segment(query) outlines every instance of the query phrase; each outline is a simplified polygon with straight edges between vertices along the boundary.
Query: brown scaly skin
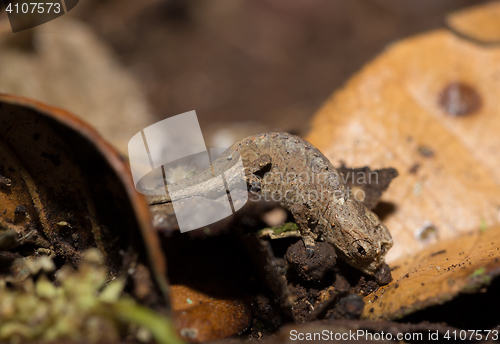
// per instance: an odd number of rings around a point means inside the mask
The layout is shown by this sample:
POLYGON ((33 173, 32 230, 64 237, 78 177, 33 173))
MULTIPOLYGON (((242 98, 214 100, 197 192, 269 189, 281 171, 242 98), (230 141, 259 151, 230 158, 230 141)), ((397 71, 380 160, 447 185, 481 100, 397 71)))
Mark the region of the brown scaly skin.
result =
MULTIPOLYGON (((352 266, 370 275, 374 275, 383 264, 387 251, 393 246, 393 240, 388 230, 373 212, 350 196, 342 181, 341 176, 326 157, 316 148, 300 137, 285 133, 272 132, 250 136, 234 144, 213 162, 215 175, 219 175, 218 171, 226 171, 232 167, 236 161, 235 157, 241 156, 249 189, 262 198, 277 200, 283 208, 291 212, 299 228, 308 254, 313 255, 315 241, 320 238, 334 246, 340 257, 352 266)), ((209 183, 213 178, 212 170, 208 169, 194 176, 169 185, 169 191, 177 190, 176 200, 204 194, 209 190, 223 192, 226 190, 216 190, 215 184, 209 183), (204 187, 192 187, 204 181, 204 187)), ((159 204, 171 201, 168 196, 149 196, 149 204, 159 204)), ((231 190, 231 174, 225 178, 231 190)))

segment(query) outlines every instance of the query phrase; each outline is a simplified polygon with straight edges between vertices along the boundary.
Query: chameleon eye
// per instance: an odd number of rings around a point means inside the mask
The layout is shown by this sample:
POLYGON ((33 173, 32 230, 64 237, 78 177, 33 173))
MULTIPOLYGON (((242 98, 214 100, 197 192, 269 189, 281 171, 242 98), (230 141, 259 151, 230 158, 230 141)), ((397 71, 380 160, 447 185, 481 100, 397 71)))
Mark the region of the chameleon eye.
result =
POLYGON ((371 259, 376 255, 375 250, 373 250, 373 248, 369 243, 364 240, 358 240, 351 244, 351 254, 354 256, 364 260, 367 259, 371 259))

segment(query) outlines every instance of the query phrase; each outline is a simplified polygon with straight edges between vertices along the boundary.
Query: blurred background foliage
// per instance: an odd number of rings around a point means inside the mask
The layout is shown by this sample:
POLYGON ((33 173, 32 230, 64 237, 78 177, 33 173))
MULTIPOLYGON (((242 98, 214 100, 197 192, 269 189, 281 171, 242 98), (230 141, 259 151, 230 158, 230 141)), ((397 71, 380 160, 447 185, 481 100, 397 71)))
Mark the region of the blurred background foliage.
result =
MULTIPOLYGON (((51 23, 13 36, 5 24, 5 14, 0 48, 5 52, 7 40, 9 47, 26 45, 27 36, 39 32, 41 37, 55 36, 61 31, 68 32, 68 25, 63 23, 75 18, 83 22, 85 27, 78 27, 87 34, 68 33, 68 43, 62 39, 53 44, 71 45, 57 58, 46 58, 69 66, 63 77, 52 68, 42 76, 43 88, 55 87, 65 97, 49 96, 47 90, 37 92, 32 86, 19 87, 19 80, 14 87, 5 74, 19 75, 12 66, 25 70, 30 61, 20 60, 18 54, 9 61, 0 58, 0 92, 22 94, 63 107, 86 118, 122 150, 126 152, 126 142, 136 132, 154 121, 195 109, 209 144, 220 146, 251 133, 273 129, 305 134, 308 129, 308 121, 334 89, 338 88, 355 72, 392 42, 417 33, 444 26, 445 13, 486 1, 470 0, 415 1, 385 0, 210 0, 83 0, 69 14, 51 23), (86 87, 77 92, 66 83, 60 85, 70 69, 80 71, 80 77, 73 71, 75 85, 82 83, 82 75, 91 79, 86 87), (102 65, 103 58, 111 59, 109 63, 102 65), (70 87, 74 92, 63 92, 70 87), (116 118, 125 118, 118 124, 116 118)), ((34 44, 32 53, 41 53, 44 44, 34 44)), ((41 63, 37 68, 48 69, 41 63)), ((49 50, 58 49, 52 45, 49 50)))
POLYGON ((248 121, 253 120, 274 128, 292 131, 304 131, 304 125, 327 97, 355 72, 392 42, 411 35, 444 25, 444 14, 459 8, 480 3, 476 0, 409 1, 389 0, 308 0, 218 0, 206 1, 198 0, 140 1, 95 1, 82 2, 78 15, 115 49, 121 62, 131 69, 142 85, 157 115, 164 118, 193 109, 197 110, 202 126, 207 126, 216 122, 248 121))

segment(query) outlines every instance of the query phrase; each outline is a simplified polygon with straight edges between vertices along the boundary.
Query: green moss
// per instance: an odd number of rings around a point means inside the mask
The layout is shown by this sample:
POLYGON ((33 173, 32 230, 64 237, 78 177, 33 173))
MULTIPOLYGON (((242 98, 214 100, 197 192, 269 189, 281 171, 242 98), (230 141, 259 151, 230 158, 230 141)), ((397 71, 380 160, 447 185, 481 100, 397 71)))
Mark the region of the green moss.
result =
POLYGON ((470 276, 471 278, 482 275, 485 273, 486 269, 485 267, 483 267, 476 269, 470 276))
POLYGON ((293 222, 287 222, 280 226, 276 226, 268 228, 263 229, 266 230, 272 230, 275 235, 279 235, 286 232, 297 231, 299 230, 297 224, 293 222))
POLYGON ((485 232, 488 228, 486 221, 484 218, 481 218, 480 224, 479 229, 480 227, 480 232, 485 232))
POLYGON ((477 269, 469 276, 469 280, 466 285, 462 287, 462 292, 471 293, 477 292, 478 289, 488 285, 491 283, 492 278, 487 272, 485 267, 481 267, 477 269))
POLYGON ((74 271, 69 267, 65 266, 56 273, 57 287, 42 274, 35 283, 29 278, 12 288, 0 285, 0 342, 55 341, 65 340, 87 342, 114 342, 131 335, 140 340, 154 339, 157 343, 182 343, 176 336, 172 323, 169 319, 137 303, 134 299, 123 295, 124 281, 119 278, 107 283, 108 275, 99 252, 95 249, 87 252, 78 270, 74 271))

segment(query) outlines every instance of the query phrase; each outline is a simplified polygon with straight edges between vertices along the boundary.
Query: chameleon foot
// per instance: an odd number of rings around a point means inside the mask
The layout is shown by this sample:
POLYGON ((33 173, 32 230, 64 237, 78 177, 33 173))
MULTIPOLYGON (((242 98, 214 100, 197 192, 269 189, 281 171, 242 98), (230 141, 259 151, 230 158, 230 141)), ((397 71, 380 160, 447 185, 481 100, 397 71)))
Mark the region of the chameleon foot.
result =
POLYGON ((247 176, 247 182, 249 186, 249 191, 252 192, 257 193, 261 191, 261 179, 257 176, 255 174, 251 174, 247 176))
POLYGON ((290 210, 301 233, 302 239, 304 243, 308 259, 309 258, 313 257, 316 240, 317 236, 311 230, 308 225, 309 211, 307 207, 301 204, 297 204, 290 207, 290 210))
POLYGON ((309 237, 304 237, 302 238, 304 243, 307 256, 308 259, 312 258, 314 256, 315 248, 315 241, 313 237, 311 236, 307 236, 309 237))

